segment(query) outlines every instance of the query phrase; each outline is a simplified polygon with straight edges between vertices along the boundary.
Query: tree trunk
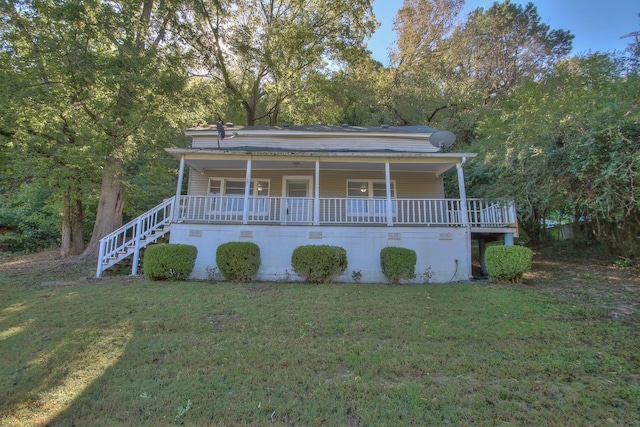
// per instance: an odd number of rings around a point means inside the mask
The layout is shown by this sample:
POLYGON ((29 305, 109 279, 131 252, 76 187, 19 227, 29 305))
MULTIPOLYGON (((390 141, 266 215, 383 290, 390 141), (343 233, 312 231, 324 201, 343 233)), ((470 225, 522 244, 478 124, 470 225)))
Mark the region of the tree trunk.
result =
POLYGON ((63 194, 63 212, 61 238, 60 255, 63 258, 70 256, 83 254, 84 246, 84 217, 80 189, 78 185, 74 184, 66 184, 63 194))
POLYGON ((255 126, 256 116, 256 111, 255 106, 250 104, 247 102, 243 102, 244 110, 245 108, 246 118, 246 125, 249 126, 255 126))
POLYGON ((70 255, 81 255, 85 247, 84 240, 84 215, 80 189, 76 186, 76 190, 73 194, 71 206, 71 228, 72 226, 71 235, 72 235, 71 244, 70 255))
POLYGON ((90 242, 84 251, 82 255, 84 259, 97 258, 99 249, 99 240, 104 237, 122 225, 122 213, 124 205, 123 194, 123 188, 119 173, 121 170, 120 163, 112 158, 108 158, 103 170, 103 174, 99 201, 96 215, 96 219, 90 242))
POLYGON ((71 224, 70 189, 70 185, 65 185, 63 193, 63 209, 62 216, 61 239, 60 249, 59 252, 61 257, 64 258, 71 254, 71 243, 72 229, 71 224))

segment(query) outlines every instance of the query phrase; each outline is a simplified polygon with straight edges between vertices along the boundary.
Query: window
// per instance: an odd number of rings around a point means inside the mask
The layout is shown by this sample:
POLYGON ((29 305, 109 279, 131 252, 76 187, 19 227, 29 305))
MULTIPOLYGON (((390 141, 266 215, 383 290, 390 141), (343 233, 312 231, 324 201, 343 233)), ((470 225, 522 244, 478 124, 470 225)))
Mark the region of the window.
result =
MULTIPOLYGON (((347 180, 347 198, 367 198, 386 199, 386 182, 383 180, 347 180)), ((391 181, 391 198, 395 198, 395 181, 391 181)))
MULTIPOLYGON (((209 183, 209 195, 215 196, 219 195, 226 196, 244 196, 245 192, 245 180, 228 178, 210 178, 209 183)), ((261 179, 252 179, 250 185, 250 196, 269 196, 270 181, 261 179)))
MULTIPOLYGON (((223 198, 215 197, 211 202, 211 210, 238 211, 243 211, 244 207, 245 180, 241 179, 227 178, 209 178, 209 196, 228 196, 223 198)), ((265 197, 269 196, 270 181, 262 179, 252 179, 250 183, 250 197, 265 197)), ((254 205, 253 200, 250 200, 250 210, 254 208, 257 210, 267 209, 268 204, 263 201, 254 205)))
MULTIPOLYGON (((379 215, 386 215, 386 201, 387 197, 386 190, 386 180, 347 180, 347 198, 355 200, 348 200, 348 213, 351 215, 360 215, 358 214, 368 215, 372 214, 379 215)), ((391 181, 391 198, 395 198, 395 181, 391 181)))

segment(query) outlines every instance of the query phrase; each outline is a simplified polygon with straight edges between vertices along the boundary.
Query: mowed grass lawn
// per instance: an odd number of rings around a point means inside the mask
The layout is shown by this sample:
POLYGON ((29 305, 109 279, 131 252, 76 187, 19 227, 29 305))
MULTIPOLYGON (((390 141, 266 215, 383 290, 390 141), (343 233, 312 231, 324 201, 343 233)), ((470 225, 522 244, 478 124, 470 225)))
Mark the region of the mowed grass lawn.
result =
MULTIPOLYGON (((583 292, 576 279, 606 285, 604 276, 568 275, 554 280, 554 273, 526 278, 524 285, 498 285, 485 282, 438 285, 399 285, 345 284, 319 285, 263 283, 154 282, 123 277, 86 281, 86 265, 49 272, 14 258, 0 262, 0 425, 103 426, 225 425, 365 426, 380 425, 521 425, 543 426, 640 425, 640 358, 637 301, 626 302, 626 311, 616 312, 616 289, 593 294, 583 292), (573 291, 555 292, 548 286, 566 283, 573 291)), ((637 286, 623 281, 616 286, 637 286)))

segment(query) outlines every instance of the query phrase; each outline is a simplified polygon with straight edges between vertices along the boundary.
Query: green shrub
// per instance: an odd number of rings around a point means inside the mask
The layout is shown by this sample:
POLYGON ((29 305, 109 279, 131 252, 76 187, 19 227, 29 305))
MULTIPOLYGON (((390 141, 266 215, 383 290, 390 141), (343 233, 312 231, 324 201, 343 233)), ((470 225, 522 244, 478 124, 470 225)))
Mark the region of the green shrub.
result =
POLYGON ((291 263, 293 271, 304 277, 307 282, 314 283, 331 283, 334 279, 345 271, 348 265, 347 258, 347 253, 345 249, 341 247, 325 245, 307 245, 297 247, 292 254, 291 263))
POLYGON ((410 249, 398 247, 386 247, 381 250, 380 255, 381 267, 384 274, 391 283, 398 284, 401 279, 412 279, 416 277, 415 268, 417 260, 416 252, 410 249))
POLYGON ((25 246, 23 237, 19 234, 15 232, 8 232, 0 235, 0 252, 4 251, 7 252, 17 252, 23 250, 25 246))
POLYGON ((179 280, 188 278, 193 269, 197 253, 197 247, 183 244, 156 244, 148 246, 145 250, 143 260, 143 268, 145 276, 153 280, 179 280))
POLYGON ((226 280, 233 281, 251 281, 256 275, 261 263, 260 250, 256 244, 251 242, 228 242, 219 246, 216 251, 216 263, 220 272, 226 280))
POLYGON ((489 276, 492 281, 518 283, 521 281, 523 274, 531 269, 531 264, 533 253, 530 249, 520 246, 490 246, 486 249, 485 256, 485 260, 489 276))

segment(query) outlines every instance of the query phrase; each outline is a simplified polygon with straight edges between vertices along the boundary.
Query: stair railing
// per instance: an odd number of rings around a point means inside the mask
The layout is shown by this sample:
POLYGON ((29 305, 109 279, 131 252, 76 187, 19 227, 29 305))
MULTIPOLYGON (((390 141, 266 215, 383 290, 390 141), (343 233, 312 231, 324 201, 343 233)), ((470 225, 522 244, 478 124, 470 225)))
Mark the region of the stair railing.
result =
POLYGON ((160 228, 170 223, 172 219, 173 205, 175 197, 171 197, 143 214, 104 237, 100 240, 99 253, 96 272, 96 277, 100 278, 105 269, 115 264, 130 255, 129 247, 133 249, 133 256, 132 275, 136 275, 138 265, 140 249, 145 246, 142 242, 144 238, 153 233, 160 228))

